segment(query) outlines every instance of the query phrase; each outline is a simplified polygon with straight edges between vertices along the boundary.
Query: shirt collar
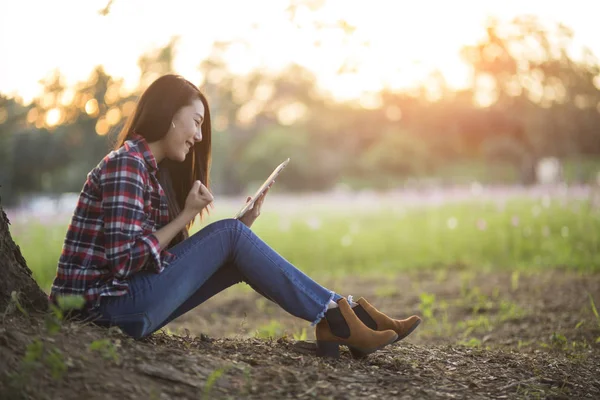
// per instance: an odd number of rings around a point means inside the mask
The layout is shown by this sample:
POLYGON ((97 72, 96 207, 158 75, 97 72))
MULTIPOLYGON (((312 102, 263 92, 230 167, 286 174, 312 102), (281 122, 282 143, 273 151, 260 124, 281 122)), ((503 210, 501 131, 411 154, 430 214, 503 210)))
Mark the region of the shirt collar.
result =
POLYGON ((155 158, 151 151, 145 138, 137 133, 132 133, 130 136, 130 140, 137 146, 140 153, 142 154, 145 161, 148 166, 149 171, 153 173, 158 170, 158 166, 155 158))

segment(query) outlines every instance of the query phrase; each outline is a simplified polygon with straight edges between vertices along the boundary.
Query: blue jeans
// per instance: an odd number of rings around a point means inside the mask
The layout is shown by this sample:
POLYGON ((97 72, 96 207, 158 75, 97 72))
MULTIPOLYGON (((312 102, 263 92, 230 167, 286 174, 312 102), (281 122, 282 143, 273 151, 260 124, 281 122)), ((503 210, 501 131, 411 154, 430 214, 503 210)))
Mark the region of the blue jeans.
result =
POLYGON ((224 219, 210 224, 169 250, 177 258, 159 274, 149 271, 140 271, 129 278, 129 292, 122 296, 102 297, 99 308, 100 317, 96 322, 102 325, 116 325, 133 338, 143 338, 207 300, 224 289, 243 281, 263 296, 279 305, 290 314, 316 324, 324 315, 330 300, 337 301, 341 296, 319 285, 272 249, 244 224, 235 219, 224 219))

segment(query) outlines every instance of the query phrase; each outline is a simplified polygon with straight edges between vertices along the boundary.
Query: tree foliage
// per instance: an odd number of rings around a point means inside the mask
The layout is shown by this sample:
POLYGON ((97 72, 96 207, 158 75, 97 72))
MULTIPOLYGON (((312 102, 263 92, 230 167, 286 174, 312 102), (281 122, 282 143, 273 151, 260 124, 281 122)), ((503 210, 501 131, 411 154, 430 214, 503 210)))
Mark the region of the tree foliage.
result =
MULTIPOLYGON (((472 87, 458 92, 449 90, 440 74, 436 73, 415 93, 382 91, 376 108, 365 108, 355 102, 337 103, 319 88, 312 73, 295 64, 277 73, 256 70, 244 75, 234 75, 227 67, 225 54, 233 42, 215 42, 211 54, 198 66, 203 78, 198 84, 206 94, 212 107, 214 137, 213 186, 217 192, 232 194, 243 192, 252 181, 260 180, 285 158, 292 157, 289 169, 280 179, 280 186, 292 190, 316 190, 329 188, 342 178, 385 176, 398 182, 407 177, 440 175, 451 165, 479 162, 485 169, 500 165, 515 168, 524 183, 532 181, 531 167, 538 158, 549 156, 562 158, 593 157, 600 154, 598 130, 600 119, 600 71, 598 61, 588 52, 576 59, 569 51, 574 35, 564 26, 545 27, 533 17, 522 17, 507 23, 490 20, 483 41, 462 50, 463 59, 472 66, 472 87)), ((8 202, 20 193, 79 191, 86 174, 110 149, 116 132, 133 109, 137 96, 156 77, 173 71, 173 60, 178 40, 174 38, 168 45, 139 57, 140 83, 136 90, 128 91, 122 80, 106 73, 101 66, 94 68, 86 81, 67 88, 59 71, 42 82, 44 92, 29 105, 0 95, 0 178, 8 202)), ((342 24, 336 27, 346 32, 350 27, 342 24)))

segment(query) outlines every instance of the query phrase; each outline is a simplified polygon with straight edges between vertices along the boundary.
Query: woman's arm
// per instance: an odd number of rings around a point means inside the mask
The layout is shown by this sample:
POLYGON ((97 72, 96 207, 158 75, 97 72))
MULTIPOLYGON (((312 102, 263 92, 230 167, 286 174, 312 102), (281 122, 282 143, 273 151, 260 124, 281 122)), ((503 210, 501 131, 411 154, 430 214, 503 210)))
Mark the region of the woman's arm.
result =
POLYGON ((183 210, 178 216, 169 223, 154 233, 159 243, 158 247, 162 249, 166 248, 171 241, 180 231, 184 229, 189 222, 195 218, 195 215, 192 215, 188 210, 183 210))
POLYGON ((144 208, 144 193, 145 183, 142 175, 145 167, 142 161, 133 156, 123 155, 109 159, 105 165, 100 177, 100 184, 102 192, 102 207, 104 216, 105 256, 115 277, 123 279, 144 268, 149 268, 158 272, 162 271, 161 249, 165 248, 172 239, 193 217, 187 212, 183 213, 168 224, 156 232, 148 233, 143 227, 149 216, 144 208))

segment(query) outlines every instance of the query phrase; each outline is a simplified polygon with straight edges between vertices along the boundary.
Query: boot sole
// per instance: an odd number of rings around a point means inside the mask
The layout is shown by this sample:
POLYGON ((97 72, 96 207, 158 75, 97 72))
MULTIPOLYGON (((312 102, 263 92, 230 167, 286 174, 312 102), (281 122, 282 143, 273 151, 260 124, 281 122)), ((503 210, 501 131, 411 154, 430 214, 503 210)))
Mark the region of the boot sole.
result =
POLYGON ((363 358, 372 353, 382 348, 395 342, 397 338, 395 338, 387 343, 375 348, 367 349, 358 348, 344 343, 338 342, 334 342, 316 341, 316 353, 317 357, 338 358, 340 357, 339 352, 339 347, 343 345, 348 347, 353 356, 354 356, 355 351, 362 356, 353 358, 363 358))
POLYGON ((405 338, 409 335, 420 325, 421 321, 422 320, 418 320, 404 335, 398 337, 394 342, 394 343, 405 338))
MULTIPOLYGON (((349 346, 350 351, 353 357, 353 358, 358 359, 365 358, 369 353, 365 352, 361 349, 359 349, 355 347, 351 347, 349 346)), ((406 337, 416 329, 419 325, 421 321, 422 320, 419 320, 412 326, 411 327, 404 335, 400 336, 396 339, 389 344, 391 344, 395 343, 402 339, 406 337)))

